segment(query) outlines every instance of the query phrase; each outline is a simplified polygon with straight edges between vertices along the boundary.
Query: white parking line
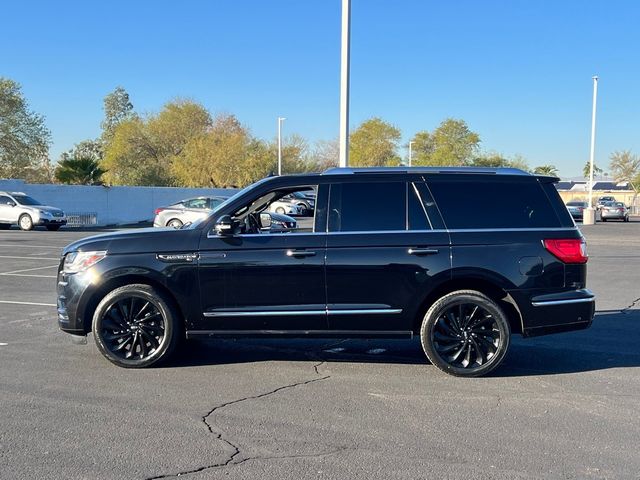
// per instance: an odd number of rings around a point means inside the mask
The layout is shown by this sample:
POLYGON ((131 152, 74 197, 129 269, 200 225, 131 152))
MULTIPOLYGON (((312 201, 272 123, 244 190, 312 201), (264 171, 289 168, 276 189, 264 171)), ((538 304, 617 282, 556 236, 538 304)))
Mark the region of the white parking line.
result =
POLYGON ((50 266, 33 267, 35 268, 24 269, 0 273, 0 275, 10 275, 20 273, 27 272, 44 269, 58 267, 58 265, 48 265, 50 266))
POLYGON ((58 305, 54 304, 46 303, 28 302, 16 301, 0 300, 1 305, 2 304, 10 304, 25 305, 42 306, 55 307, 58 305))
POLYGON ((15 274, 8 273, 4 274, 0 274, 0 276, 10 276, 25 277, 46 278, 57 278, 57 276, 53 275, 47 275, 27 274, 15 274))
POLYGON ((52 249, 62 249, 65 247, 63 246, 39 245, 31 245, 9 244, 0 244, 0 247, 9 247, 14 248, 12 247, 21 248, 33 248, 52 249))
POLYGON ((0 346, 7 346, 8 344, 9 343, 0 342, 0 346))
POLYGON ((4 256, 0 255, 0 258, 13 259, 37 260, 57 260, 57 258, 51 257, 38 257, 18 256, 4 256))

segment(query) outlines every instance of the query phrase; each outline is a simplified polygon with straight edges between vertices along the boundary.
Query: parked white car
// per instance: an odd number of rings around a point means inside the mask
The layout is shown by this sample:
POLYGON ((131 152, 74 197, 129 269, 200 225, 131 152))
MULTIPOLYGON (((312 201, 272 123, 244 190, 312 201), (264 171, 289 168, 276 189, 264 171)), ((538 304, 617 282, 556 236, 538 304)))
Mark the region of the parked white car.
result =
POLYGON ((300 207, 298 205, 294 204, 289 201, 284 201, 278 200, 273 202, 269 206, 268 211, 287 215, 301 215, 302 212, 300 207))
POLYGON ((55 207, 44 205, 22 192, 6 192, 0 191, 0 229, 9 229, 12 224, 16 224, 23 230, 31 230, 36 226, 42 225, 51 231, 55 231, 67 223, 67 219, 64 213, 61 209, 55 207))

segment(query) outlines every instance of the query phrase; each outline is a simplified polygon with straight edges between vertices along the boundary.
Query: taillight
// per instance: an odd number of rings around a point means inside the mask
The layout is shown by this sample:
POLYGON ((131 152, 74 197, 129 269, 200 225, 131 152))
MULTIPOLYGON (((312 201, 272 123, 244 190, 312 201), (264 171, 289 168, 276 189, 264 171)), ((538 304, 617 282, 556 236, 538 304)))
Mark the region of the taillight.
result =
POLYGON ((582 264, 588 262, 588 256, 586 250, 586 243, 583 237, 578 239, 545 239, 543 243, 545 248, 552 254, 565 263, 574 264, 582 264))
POLYGON ((157 208, 156 210, 155 208, 154 215, 157 215, 163 211, 164 211, 164 208, 157 208))

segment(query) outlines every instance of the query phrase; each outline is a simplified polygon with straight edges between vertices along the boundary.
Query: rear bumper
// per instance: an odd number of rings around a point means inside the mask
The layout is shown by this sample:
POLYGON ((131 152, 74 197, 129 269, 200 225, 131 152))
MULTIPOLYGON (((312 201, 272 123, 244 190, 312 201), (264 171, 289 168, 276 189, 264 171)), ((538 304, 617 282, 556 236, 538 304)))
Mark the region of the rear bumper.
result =
POLYGON ((517 303, 521 313, 523 322, 523 336, 528 337, 588 328, 591 324, 595 313, 595 295, 588 289, 579 289, 555 293, 545 293, 520 291, 511 293, 517 303))

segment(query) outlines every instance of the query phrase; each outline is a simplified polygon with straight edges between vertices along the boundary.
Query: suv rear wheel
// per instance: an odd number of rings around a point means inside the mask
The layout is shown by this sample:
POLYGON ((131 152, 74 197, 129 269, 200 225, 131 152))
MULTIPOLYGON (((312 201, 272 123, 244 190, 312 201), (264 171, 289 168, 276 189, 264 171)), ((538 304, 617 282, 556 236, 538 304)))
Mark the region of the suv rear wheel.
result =
POLYGON ((430 307, 423 320, 420 334, 422 346, 428 358, 434 366, 451 375, 465 377, 475 377, 485 375, 499 366, 507 352, 510 338, 510 327, 505 314, 498 304, 481 292, 470 290, 459 290, 443 296, 430 307))
POLYGON ((115 289, 105 296, 98 305, 93 316, 92 329, 97 347, 108 360, 121 367, 136 368, 148 367, 168 358, 175 348, 180 336, 179 317, 172 304, 163 294, 150 286, 142 284, 132 284, 115 289))

